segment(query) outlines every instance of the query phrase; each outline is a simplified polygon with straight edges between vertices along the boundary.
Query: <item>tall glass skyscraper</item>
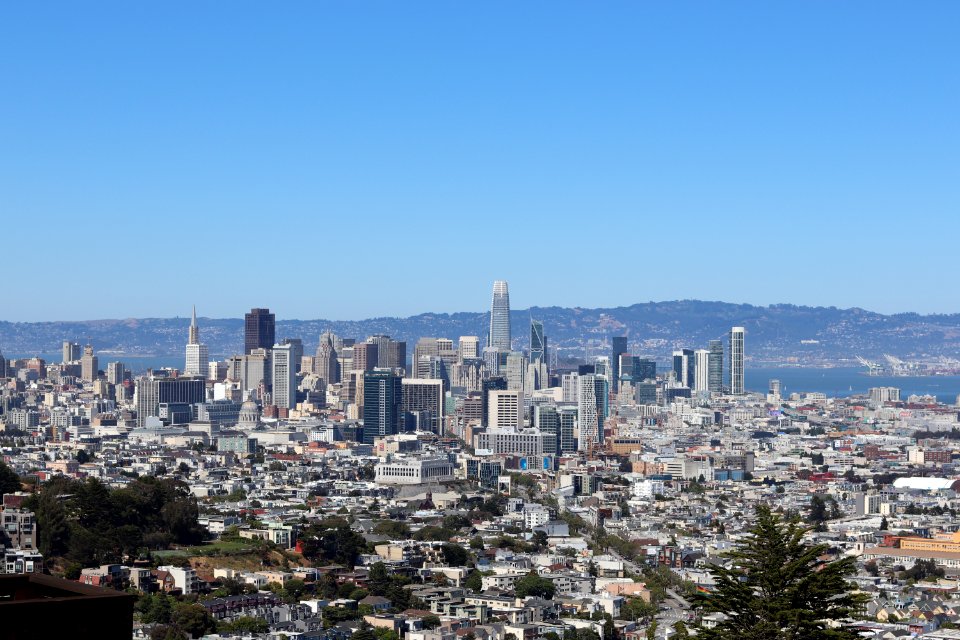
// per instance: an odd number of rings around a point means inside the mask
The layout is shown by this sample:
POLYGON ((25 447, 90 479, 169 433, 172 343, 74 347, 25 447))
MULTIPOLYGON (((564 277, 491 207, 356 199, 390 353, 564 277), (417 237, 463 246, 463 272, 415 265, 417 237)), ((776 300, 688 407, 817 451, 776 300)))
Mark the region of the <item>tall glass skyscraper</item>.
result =
POLYGON ((724 350, 722 340, 711 340, 708 344, 710 354, 709 359, 708 387, 710 392, 723 393, 723 366, 724 350))
POLYGON ((375 438, 399 433, 401 429, 403 392, 402 387, 402 377, 391 370, 379 369, 372 371, 366 371, 363 375, 363 396, 364 400, 363 415, 363 443, 373 445, 375 438))
POLYGON ((742 327, 732 327, 730 334, 729 342, 730 364, 730 393, 733 395, 741 395, 745 393, 744 384, 744 337, 745 329, 742 327))
POLYGON ((511 336, 510 309, 508 285, 506 281, 499 280, 494 282, 491 310, 488 346, 501 352, 511 351, 511 336))
POLYGON ((530 363, 545 361, 546 349, 546 339, 543 328, 543 322, 531 319, 530 363))
POLYGON ((620 356, 627 353, 627 336, 616 336, 612 338, 612 357, 611 361, 612 369, 612 386, 614 391, 618 391, 620 382, 621 370, 620 356))
POLYGON ((253 308, 250 313, 245 314, 245 354, 250 354, 255 348, 272 349, 275 343, 275 315, 265 308, 253 308))

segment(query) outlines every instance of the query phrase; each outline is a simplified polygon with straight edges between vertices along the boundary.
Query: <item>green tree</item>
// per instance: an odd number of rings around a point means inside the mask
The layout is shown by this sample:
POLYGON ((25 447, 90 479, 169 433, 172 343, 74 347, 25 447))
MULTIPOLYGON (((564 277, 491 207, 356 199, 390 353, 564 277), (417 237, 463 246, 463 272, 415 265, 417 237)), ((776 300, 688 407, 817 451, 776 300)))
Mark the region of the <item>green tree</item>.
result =
POLYGON ((652 620, 650 624, 646 630, 646 640, 655 640, 656 636, 656 632, 658 625, 656 620, 652 620))
POLYGON ((829 547, 824 544, 808 544, 802 539, 809 530, 796 519, 785 520, 764 505, 756 506, 756 522, 739 548, 727 554, 733 565, 727 567, 715 566, 711 569, 717 586, 709 596, 699 595, 695 598, 705 613, 722 613, 727 617, 714 628, 697 627, 697 637, 703 640, 840 640, 856 638, 856 634, 847 630, 830 628, 829 623, 846 619, 858 611, 863 599, 853 593, 845 578, 855 572, 854 558, 848 557, 833 561, 820 560, 829 547))
POLYGON ((199 637, 207 634, 216 631, 216 623, 210 614, 204 606, 200 604, 178 603, 173 609, 171 616, 171 621, 173 625, 193 637, 199 637))
POLYGON ((424 628, 430 630, 434 629, 440 626, 441 622, 440 618, 435 615, 427 615, 422 618, 422 623, 424 628))
POLYGON ((484 543, 482 537, 478 536, 474 536, 470 541, 470 545, 471 549, 478 550, 484 550, 484 543))
POLYGON ((217 631, 228 633, 234 633, 243 634, 247 633, 254 634, 264 634, 269 632, 269 625, 266 620, 256 617, 246 616, 242 616, 232 622, 221 624, 217 631))
POLYGON ((0 494, 17 492, 21 490, 21 481, 18 475, 8 466, 2 461, 0 461, 0 494))
POLYGON ((820 531, 824 530, 824 524, 828 518, 827 506, 825 500, 818 495, 814 495, 811 499, 807 519, 809 523, 813 524, 816 530, 820 531))
POLYGON ((541 577, 535 572, 531 572, 516 582, 514 589, 516 596, 520 598, 525 598, 529 596, 533 596, 548 599, 552 599, 556 589, 555 585, 551 580, 541 577))
POLYGON ((458 567, 465 566, 468 562, 469 554, 461 545, 452 543, 445 543, 441 547, 445 562, 452 567, 458 567))
POLYGON ((189 636, 185 632, 174 625, 159 625, 150 630, 150 640, 189 640, 189 636))
POLYGON ((482 591, 482 573, 477 570, 473 570, 468 575, 464 582, 464 587, 469 590, 478 593, 482 591))

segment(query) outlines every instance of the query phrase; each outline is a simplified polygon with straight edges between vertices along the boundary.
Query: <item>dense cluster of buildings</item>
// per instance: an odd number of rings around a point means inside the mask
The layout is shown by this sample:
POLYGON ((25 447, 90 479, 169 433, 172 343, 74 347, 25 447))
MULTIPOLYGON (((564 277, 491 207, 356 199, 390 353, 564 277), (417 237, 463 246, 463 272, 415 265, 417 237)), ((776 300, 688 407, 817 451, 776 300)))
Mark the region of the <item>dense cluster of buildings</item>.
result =
MULTIPOLYGON (((701 348, 677 347, 669 364, 632 352, 629 336, 613 336, 608 354, 587 362, 551 365, 544 323, 534 320, 521 340, 512 335, 507 282, 496 282, 487 336, 421 337, 408 355, 407 344, 382 334, 360 339, 324 333, 310 356, 300 338, 277 338, 273 313, 263 308, 246 314, 244 352, 212 362, 194 312, 182 370, 154 370, 138 376, 118 361, 101 368, 93 347, 64 342, 62 363, 34 359, 1 360, 2 460, 24 479, 38 484, 58 475, 95 478, 119 488, 138 475, 179 475, 202 506, 201 523, 214 539, 227 531, 296 551, 304 523, 336 514, 353 514, 351 525, 370 545, 356 567, 292 567, 241 572, 228 567, 121 564, 82 568, 80 582, 191 594, 227 578, 251 585, 251 594, 203 601, 219 620, 250 616, 268 619, 272 631, 311 637, 346 637, 360 628, 358 619, 324 625, 323 612, 332 607, 369 606, 365 622, 412 640, 451 640, 471 632, 476 638, 533 640, 587 628, 606 638, 603 613, 609 615, 620 638, 643 638, 651 620, 624 614, 631 598, 652 599, 642 575, 665 566, 681 585, 710 590, 712 564, 721 563, 749 526, 754 505, 765 502, 799 514, 817 527, 809 536, 828 543, 832 554, 859 557, 857 584, 871 602, 861 619, 849 621, 867 638, 936 633, 960 619, 960 539, 957 454, 958 410, 928 397, 902 397, 895 388, 875 388, 867 396, 838 399, 814 393, 784 393, 775 379, 763 393, 744 388, 745 330, 739 326, 701 348), (376 562, 413 579, 420 611, 396 611, 388 597, 352 603, 349 598, 306 598, 299 603, 281 602, 264 587, 294 579, 363 586, 376 562), (447 562, 437 541, 418 539, 415 533, 451 515, 463 515, 448 541, 471 552, 470 566, 447 562), (556 589, 552 598, 518 596, 516 583, 533 572, 556 589), (499 497, 503 511, 496 517, 472 518, 476 503, 499 497), (402 520, 410 535, 376 533, 381 520, 402 520), (921 559, 943 569, 942 575, 905 576, 921 559), (600 532, 629 544, 598 548, 600 532), (482 573, 481 587, 467 581, 474 570, 482 573), (441 618, 437 629, 423 626, 429 616, 441 618)), ((21 506, 30 494, 28 485, 3 497, 4 573, 42 572, 36 518, 21 506)), ((696 612, 677 587, 656 602, 660 634, 695 619, 696 612)))

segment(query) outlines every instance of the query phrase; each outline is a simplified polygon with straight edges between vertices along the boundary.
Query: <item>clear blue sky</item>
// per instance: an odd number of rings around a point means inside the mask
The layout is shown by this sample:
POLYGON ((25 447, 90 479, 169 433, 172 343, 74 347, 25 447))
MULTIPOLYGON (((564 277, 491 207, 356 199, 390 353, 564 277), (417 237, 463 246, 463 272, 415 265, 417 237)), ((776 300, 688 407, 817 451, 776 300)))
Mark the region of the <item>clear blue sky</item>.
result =
POLYGON ((515 309, 532 305, 615 306, 651 300, 694 298, 736 302, 858 306, 879 311, 960 312, 957 254, 960 221, 960 2, 860 2, 128 2, 8 2, 0 6, 0 240, 3 254, 3 321, 187 315, 195 302, 201 316, 239 316, 252 306, 269 306, 281 318, 345 319, 486 308, 493 279, 508 279, 515 309))

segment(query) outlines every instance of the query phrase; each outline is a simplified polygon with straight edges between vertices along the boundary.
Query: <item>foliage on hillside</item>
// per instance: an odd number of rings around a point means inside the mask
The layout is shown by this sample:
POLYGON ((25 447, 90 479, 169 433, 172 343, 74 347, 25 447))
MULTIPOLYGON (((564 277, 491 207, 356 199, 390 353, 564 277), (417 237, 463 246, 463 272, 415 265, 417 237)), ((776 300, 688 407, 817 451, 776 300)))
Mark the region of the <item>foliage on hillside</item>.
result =
POLYGON ((138 478, 122 489, 111 489, 97 479, 77 480, 58 476, 44 484, 39 493, 30 498, 25 506, 36 512, 40 550, 48 560, 61 558, 82 567, 118 562, 144 554, 152 550, 166 549, 172 544, 197 544, 204 538, 206 532, 198 523, 198 510, 196 500, 190 493, 186 484, 178 480, 147 477, 138 478))

